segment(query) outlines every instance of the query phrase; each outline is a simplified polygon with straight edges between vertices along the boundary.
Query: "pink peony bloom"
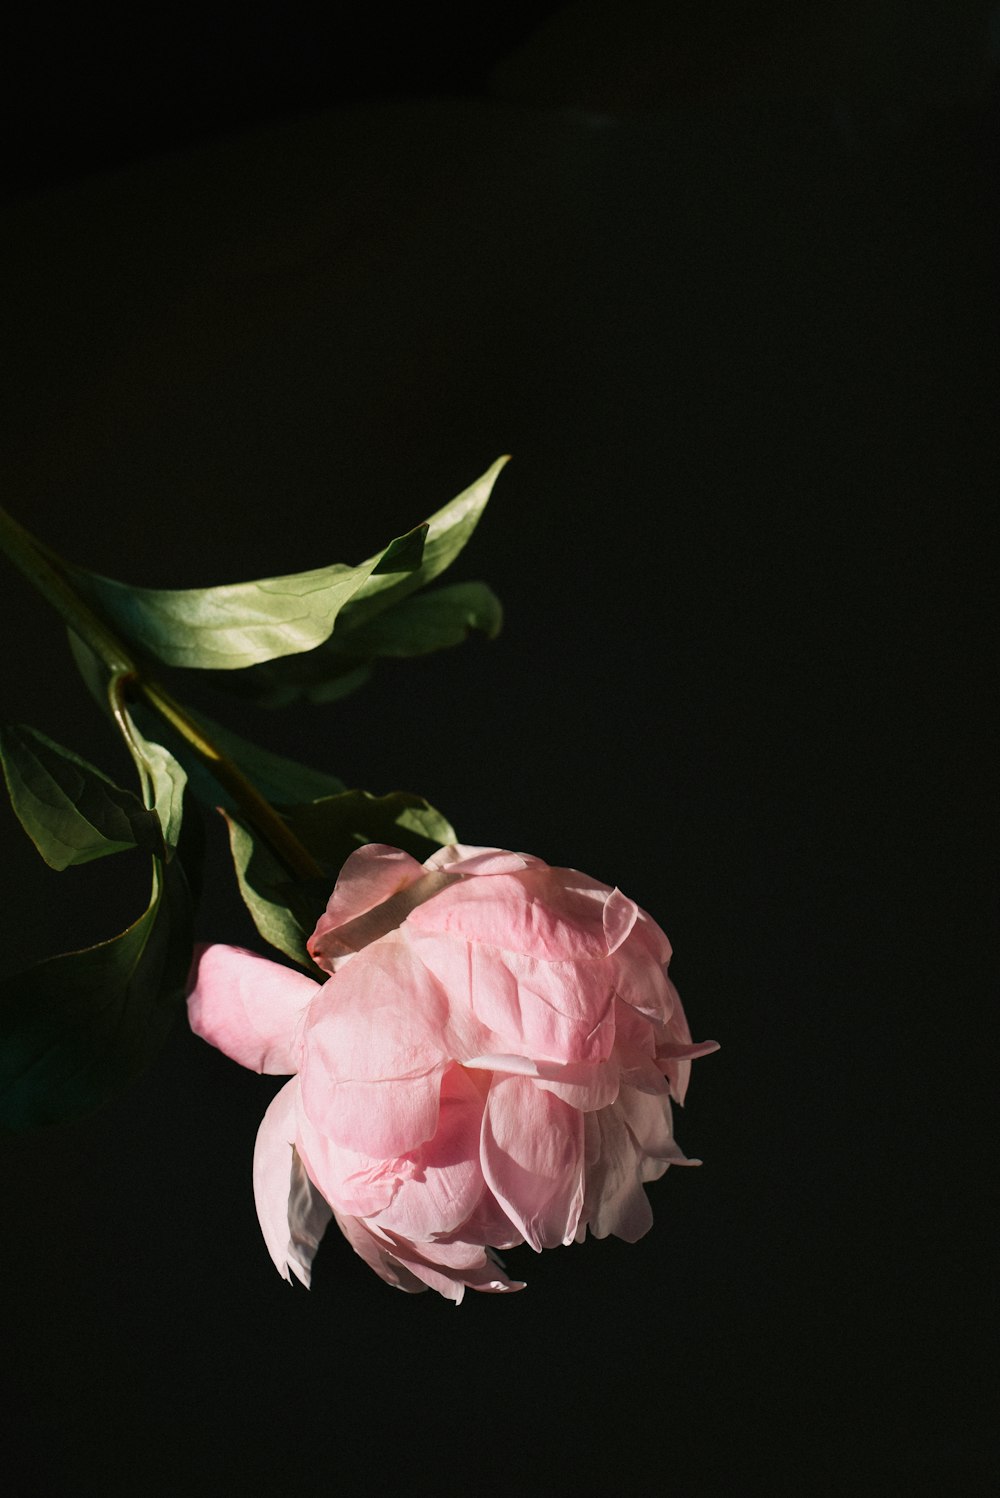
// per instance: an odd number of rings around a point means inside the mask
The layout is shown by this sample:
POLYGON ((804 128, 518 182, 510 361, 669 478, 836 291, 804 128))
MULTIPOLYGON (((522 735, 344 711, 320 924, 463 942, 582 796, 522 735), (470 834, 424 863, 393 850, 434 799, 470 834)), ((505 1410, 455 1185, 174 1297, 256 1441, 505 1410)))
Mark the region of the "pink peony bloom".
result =
POLYGON ((714 1041, 694 1045, 667 967, 672 949, 660 928, 625 895, 573 870, 551 868, 535 857, 491 849, 451 845, 421 864, 399 849, 371 844, 350 855, 308 946, 316 963, 331 976, 323 983, 237 947, 209 946, 199 954, 188 1004, 192 1029, 235 1060, 262 1073, 295 1074, 272 1101, 259 1130, 254 1163, 256 1203, 265 1241, 281 1274, 309 1283, 311 1262, 331 1215, 354 1248, 385 1281, 411 1292, 431 1287, 458 1303, 467 1287, 483 1291, 518 1290, 494 1252, 526 1242, 537 1250, 610 1234, 635 1242, 653 1222, 643 1185, 686 1160, 673 1138, 670 1099, 683 1102, 692 1059, 716 1049, 714 1041))

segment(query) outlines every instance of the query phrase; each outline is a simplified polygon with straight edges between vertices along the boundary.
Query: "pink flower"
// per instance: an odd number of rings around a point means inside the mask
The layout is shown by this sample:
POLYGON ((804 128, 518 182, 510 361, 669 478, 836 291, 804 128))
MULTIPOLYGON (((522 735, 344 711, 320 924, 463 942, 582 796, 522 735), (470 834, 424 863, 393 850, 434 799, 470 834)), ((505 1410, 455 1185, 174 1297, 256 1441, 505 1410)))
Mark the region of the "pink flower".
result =
POLYGON ((349 857, 308 946, 316 963, 331 976, 323 983, 241 949, 214 945, 200 952, 189 1002, 191 1028, 235 1060, 258 1071, 294 1075, 271 1103, 258 1134, 253 1170, 257 1207, 265 1240, 279 1272, 308 1284, 312 1259, 331 1214, 356 1251, 388 1282, 410 1292, 432 1287, 458 1303, 466 1287, 486 1291, 518 1290, 493 1251, 527 1242, 536 1250, 610 1234, 635 1242, 653 1222, 643 1184, 687 1161, 672 1137, 670 1097, 682 1103, 693 1058, 717 1049, 713 1041, 695 1046, 666 968, 672 951, 662 930, 624 894, 573 870, 552 868, 528 855, 464 846, 445 847, 422 865, 401 850, 372 843, 349 857))

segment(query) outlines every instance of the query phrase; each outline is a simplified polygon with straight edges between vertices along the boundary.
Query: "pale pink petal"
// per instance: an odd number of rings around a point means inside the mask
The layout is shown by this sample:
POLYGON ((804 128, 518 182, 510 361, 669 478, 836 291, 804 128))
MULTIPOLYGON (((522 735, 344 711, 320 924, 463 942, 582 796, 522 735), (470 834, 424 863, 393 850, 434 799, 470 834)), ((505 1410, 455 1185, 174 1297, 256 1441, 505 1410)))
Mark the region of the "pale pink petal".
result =
POLYGON ((529 867, 545 867, 543 860, 530 855, 492 848, 468 845, 455 844, 444 847, 425 860, 424 868, 430 870, 445 870, 466 875, 474 875, 516 872, 529 867))
POLYGON ((646 912, 640 908, 635 926, 633 930, 632 939, 635 944, 640 945, 648 952, 659 966, 666 967, 670 962, 672 955, 671 943, 662 929, 646 912))
POLYGON ((372 1232, 364 1222, 354 1217, 334 1212, 334 1217, 340 1230, 359 1256, 387 1283, 407 1293, 423 1293, 428 1287, 406 1269, 392 1251, 392 1245, 372 1232))
POLYGON ((633 933, 608 961, 612 966, 614 987, 619 998, 638 1013, 660 1024, 666 1024, 670 1019, 676 1000, 676 993, 663 968, 635 938, 635 927, 633 933))
POLYGON ((461 1067, 453 1066, 445 1075, 441 1086, 440 1115, 434 1136, 410 1155, 411 1169, 399 1184, 389 1203, 377 1215, 375 1224, 415 1243, 454 1233, 470 1216, 482 1193, 484 1185, 479 1155, 484 1099, 482 1093, 461 1067))
POLYGON ((671 1005, 669 1017, 664 1025, 654 1025, 657 1063, 669 1083, 671 1095, 679 1104, 683 1104, 690 1078, 691 1060, 699 1056, 709 1054, 719 1048, 716 1042, 708 1041, 692 1046, 691 1033, 676 988, 667 978, 671 1005))
POLYGON ((303 1103, 312 1124, 338 1144, 370 1156, 385 1158, 405 1153, 433 1135, 437 1123, 440 1080, 449 1059, 441 1044, 449 1008, 443 990, 403 940, 387 938, 359 953, 327 982, 308 1016, 302 1072, 303 1103))
POLYGON ((652 1212, 641 1183, 639 1167, 640 1155, 617 1106, 586 1116, 587 1158, 584 1213, 589 1231, 599 1239, 612 1234, 628 1242, 637 1241, 652 1226, 652 1212))
POLYGON ((413 1173, 415 1168, 405 1157, 383 1158, 373 1157, 337 1144, 314 1126, 300 1100, 297 1148, 311 1177, 335 1211, 346 1216, 371 1217, 389 1205, 405 1173, 413 1173))
MULTIPOLYGON (((565 1063, 532 1060, 526 1057, 508 1054, 484 1054, 464 1060, 462 1064, 467 1069, 533 1077, 538 1084, 580 1111, 591 1111, 608 1106, 614 1102, 618 1092, 620 1067, 617 1060, 593 1063, 565 1063)), ((656 1067, 650 1063, 662 1090, 666 1085, 656 1067)))
POLYGON ((495 1249, 507 1249, 523 1244, 524 1237, 515 1227, 491 1191, 484 1183, 480 1197, 468 1219, 453 1233, 438 1239, 437 1243, 455 1241, 489 1246, 495 1249))
MULTIPOLYGON (((550 961, 607 957, 608 943, 604 927, 604 911, 611 890, 573 871, 534 867, 511 873, 492 873, 488 877, 460 878, 411 911, 407 926, 420 931, 458 937, 550 961)), ((611 918, 612 930, 623 919, 622 907, 617 904, 611 918)))
POLYGON ((450 1046, 452 1055, 459 1060, 482 1053, 520 1055, 539 1060, 596 1062, 608 1059, 614 1042, 610 959, 583 963, 549 962, 478 943, 467 943, 444 935, 424 935, 414 932, 408 941, 426 967, 433 972, 451 999, 450 1046))
POLYGON ((336 960, 359 949, 405 919, 407 906, 398 915, 394 908, 378 917, 378 910, 412 886, 426 880, 426 871, 419 862, 401 850, 383 844, 366 844, 354 851, 344 863, 325 912, 320 918, 308 944, 310 955, 324 970, 333 971, 336 960))
POLYGON ((603 908, 603 926, 608 955, 614 953, 630 935, 639 915, 638 907, 616 887, 611 892, 603 908))
POLYGON ((255 1071, 278 1075, 294 1074, 299 1064, 297 1033, 306 1008, 320 992, 321 985, 304 974, 241 948, 219 944, 197 948, 189 981, 188 1011, 191 1030, 240 1064, 255 1071))
POLYGON ((461 1303, 466 1288, 488 1293, 512 1292, 524 1288, 524 1282, 511 1280, 496 1255, 479 1245, 459 1242, 449 1244, 431 1243, 414 1243, 388 1231, 385 1236, 391 1242, 393 1256, 426 1285, 457 1304, 461 1303))
POLYGON ((642 1155, 670 1164, 693 1165, 702 1163, 686 1157, 674 1139, 670 1102, 669 1097, 656 1095, 623 1085, 615 1108, 642 1155))
POLYGON ((288 1210, 292 1176, 293 1151, 295 1142, 298 1080, 293 1077, 276 1095, 267 1109, 257 1134, 253 1164, 253 1182, 257 1211, 263 1236, 271 1257, 281 1276, 290 1281, 289 1265, 292 1257, 288 1210))
POLYGON ((528 1243, 537 1250, 573 1241, 583 1201, 583 1115, 526 1078, 510 1076, 494 1078, 483 1119, 482 1164, 487 1184, 528 1243))

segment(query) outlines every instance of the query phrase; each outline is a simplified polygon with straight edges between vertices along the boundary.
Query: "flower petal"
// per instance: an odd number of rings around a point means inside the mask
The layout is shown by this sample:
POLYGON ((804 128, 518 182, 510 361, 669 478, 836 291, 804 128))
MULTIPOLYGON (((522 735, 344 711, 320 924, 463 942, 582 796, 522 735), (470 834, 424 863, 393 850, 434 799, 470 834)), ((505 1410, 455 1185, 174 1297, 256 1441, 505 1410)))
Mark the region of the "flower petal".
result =
MULTIPOLYGON (((608 943, 604 926, 604 910, 612 891, 598 882, 570 870, 556 870, 537 866, 513 872, 491 872, 485 877, 462 877, 441 890, 434 898, 411 910, 407 925, 421 931, 449 934, 548 961, 607 957, 608 943)), ((617 902, 611 916, 612 929, 621 924, 624 910, 617 902)))
POLYGON ((608 955, 614 953, 630 935, 639 915, 638 907, 616 887, 611 892, 603 908, 603 925, 608 955))
POLYGON ((282 1075, 296 1072, 299 1062, 297 1031, 308 1005, 319 994, 321 985, 304 974, 242 948, 220 945, 197 948, 189 984, 188 1009, 191 1030, 242 1065, 259 1072, 282 1075))
POLYGON ((303 1104, 312 1124, 336 1143, 373 1157, 387 1158, 405 1153, 433 1136, 437 1124, 440 1081, 449 1059, 442 1045, 449 1007, 440 986, 402 939, 386 938, 361 952, 332 976, 311 1008, 305 1030, 302 1069, 303 1104))
POLYGON ((320 918, 308 944, 310 955, 325 970, 332 971, 337 958, 352 953, 400 923, 406 913, 405 909, 396 920, 394 911, 380 919, 376 915, 365 924, 363 917, 373 913, 411 886, 426 878, 426 871, 420 863, 402 850, 382 844, 366 844, 354 851, 344 863, 325 912, 320 918))
POLYGON ((524 1288, 524 1282, 511 1280, 495 1254, 479 1245, 459 1241, 451 1244, 427 1243, 414 1243, 388 1231, 385 1236, 391 1241, 393 1256, 426 1285, 457 1304, 461 1303, 466 1288, 489 1293, 511 1292, 524 1288))
POLYGON ((614 1042, 613 1001, 611 960, 578 963, 550 962, 475 942, 467 943, 450 936, 413 933, 408 942, 451 999, 450 1043, 452 1056, 460 1060, 483 1053, 513 1055, 558 1062, 596 1062, 608 1059, 614 1042))
POLYGON ((293 1077, 276 1095, 267 1109, 257 1134, 253 1164, 253 1182, 258 1218, 268 1251, 280 1274, 290 1282, 289 1270, 296 1255, 293 1251, 289 1221, 289 1205, 292 1188, 293 1153, 296 1135, 298 1080, 293 1077))
POLYGON ((484 1095, 460 1066, 450 1067, 442 1080, 439 1121, 434 1136, 409 1156, 413 1169, 402 1179, 390 1202, 376 1216, 377 1225, 413 1242, 427 1241, 456 1231, 470 1216, 484 1190, 479 1154, 484 1095))
POLYGON ((690 1078, 691 1060, 699 1056, 709 1054, 719 1048, 717 1042, 707 1041, 693 1046, 690 1031, 677 990, 668 977, 666 981, 670 996, 670 1014, 665 1024, 656 1026, 656 1052, 657 1064, 667 1079, 671 1095, 679 1104, 683 1104, 690 1078))
POLYGON ((628 1242, 635 1242, 649 1230, 653 1221, 652 1212, 641 1183, 639 1152, 618 1107, 613 1107, 586 1116, 587 1162, 584 1213, 590 1232, 598 1239, 614 1235, 628 1242))
POLYGON ((529 1244, 537 1250, 573 1241, 583 1201, 583 1116, 554 1095, 521 1076, 495 1077, 487 1100, 481 1144, 483 1172, 489 1187, 529 1244))
POLYGON ((658 1095, 626 1085, 622 1087, 617 1105, 618 1113, 642 1155, 671 1164, 685 1165, 702 1163, 686 1157, 674 1139, 671 1106, 667 1095, 658 1095))
MULTIPOLYGON (((484 1054, 466 1060, 461 1064, 467 1069, 533 1077, 538 1084, 580 1111, 591 1111, 609 1106, 618 1095, 620 1066, 617 1060, 594 1063, 560 1063, 534 1060, 511 1054, 484 1054)), ((661 1089, 665 1091, 666 1085, 654 1064, 649 1062, 661 1089)))

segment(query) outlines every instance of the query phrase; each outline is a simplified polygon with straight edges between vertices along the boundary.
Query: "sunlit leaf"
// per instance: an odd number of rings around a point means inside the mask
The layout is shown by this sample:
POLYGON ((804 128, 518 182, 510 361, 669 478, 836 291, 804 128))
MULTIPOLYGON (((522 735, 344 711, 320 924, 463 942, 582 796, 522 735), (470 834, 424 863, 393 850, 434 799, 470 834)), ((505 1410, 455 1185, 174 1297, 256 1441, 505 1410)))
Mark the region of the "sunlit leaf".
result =
POLYGON ((456 584, 422 596, 415 593, 452 563, 472 535, 507 458, 501 458, 473 485, 430 518, 421 566, 408 574, 393 577, 373 575, 343 607, 330 636, 312 650, 260 663, 240 672, 227 672, 216 677, 217 685, 270 708, 283 707, 302 698, 318 704, 335 701, 364 684, 369 675, 370 662, 381 656, 414 656, 460 643, 475 628, 493 637, 501 625, 501 607, 495 595, 482 583, 456 584))
POLYGON ((340 610, 371 580, 379 588, 394 588, 398 568, 404 574, 418 569, 425 527, 417 527, 357 566, 335 564, 295 574, 195 589, 165 590, 132 586, 73 567, 66 567, 76 587, 108 619, 124 640, 172 666, 229 671, 313 648, 329 636, 340 610))
POLYGON ((0 1128, 12 1131, 65 1122, 89 1114, 121 1092, 140 1075, 158 1051, 180 1007, 191 956, 191 912, 186 882, 178 861, 165 865, 156 859, 150 903, 138 920, 119 935, 88 949, 53 957, 0 982, 0 1128))
POLYGON ((133 713, 128 713, 128 724, 133 741, 131 745, 141 774, 148 776, 149 786, 148 792, 152 807, 160 821, 164 840, 168 849, 174 849, 180 840, 183 811, 184 790, 187 780, 186 772, 176 758, 160 743, 143 735, 136 724, 133 713))
POLYGON ((14 811, 44 859, 52 868, 60 870, 134 847, 155 853, 164 851, 157 814, 146 808, 131 791, 121 788, 90 763, 28 725, 10 725, 0 729, 0 756, 14 811))

